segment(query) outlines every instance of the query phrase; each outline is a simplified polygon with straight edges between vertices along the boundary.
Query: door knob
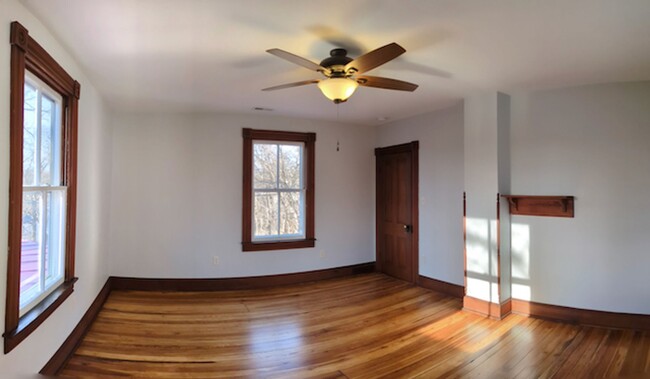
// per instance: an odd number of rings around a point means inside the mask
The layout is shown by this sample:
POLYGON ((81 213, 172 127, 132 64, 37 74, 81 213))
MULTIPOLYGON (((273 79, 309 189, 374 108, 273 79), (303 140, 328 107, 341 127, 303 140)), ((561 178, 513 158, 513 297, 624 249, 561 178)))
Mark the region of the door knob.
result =
POLYGON ((411 225, 408 225, 404 224, 403 227, 404 231, 408 233, 409 233, 413 230, 412 229, 411 225))

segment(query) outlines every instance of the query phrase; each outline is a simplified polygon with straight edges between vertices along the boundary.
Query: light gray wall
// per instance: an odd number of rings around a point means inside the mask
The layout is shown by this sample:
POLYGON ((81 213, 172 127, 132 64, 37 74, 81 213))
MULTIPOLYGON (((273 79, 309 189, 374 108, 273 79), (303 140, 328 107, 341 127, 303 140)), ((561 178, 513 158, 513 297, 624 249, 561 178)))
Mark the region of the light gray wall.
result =
POLYGON ((76 250, 76 273, 79 278, 73 294, 32 334, 7 355, 0 355, 0 377, 5 378, 19 378, 34 377, 70 333, 92 302, 107 279, 109 254, 106 231, 108 227, 110 191, 111 149, 110 114, 100 96, 72 58, 42 25, 17 1, 6 0, 0 2, 0 56, 0 148, 0 246, 4 246, 0 255, 0 320, 4 320, 6 290, 8 186, 9 176, 9 127, 10 59, 9 26, 11 21, 17 20, 29 30, 31 36, 41 44, 81 85, 81 94, 79 114, 78 186, 76 250))
POLYGON ((495 91, 476 94, 465 99, 464 116, 464 187, 467 196, 466 221, 467 240, 465 245, 467 258, 467 281, 466 294, 471 297, 494 303, 500 303, 499 287, 497 278, 498 270, 497 248, 496 197, 499 190, 499 122, 498 106, 499 94, 495 91))
POLYGON ((512 220, 513 297, 539 302, 588 309, 650 314, 650 248, 648 234, 650 227, 650 82, 638 82, 589 86, 529 93, 515 93, 512 97, 512 193, 531 195, 575 195, 575 218, 514 216, 512 220))
POLYGON ((373 157, 374 129, 370 127, 267 116, 221 115, 147 115, 117 115, 114 125, 114 138, 111 239, 110 249, 113 255, 111 273, 115 275, 146 277, 212 278, 278 274, 314 270, 374 261, 373 237, 374 223, 373 157), (242 128, 249 128, 316 132, 315 204, 316 248, 255 252, 241 252, 242 166, 242 128), (213 256, 219 256, 219 265, 213 265, 213 256), (340 151, 336 151, 337 139, 340 143, 340 151))
POLYGON ((463 286, 463 236, 462 232, 463 156, 463 104, 460 103, 452 107, 442 110, 383 125, 377 128, 377 147, 384 147, 419 140, 419 224, 420 228, 419 265, 421 275, 463 286))

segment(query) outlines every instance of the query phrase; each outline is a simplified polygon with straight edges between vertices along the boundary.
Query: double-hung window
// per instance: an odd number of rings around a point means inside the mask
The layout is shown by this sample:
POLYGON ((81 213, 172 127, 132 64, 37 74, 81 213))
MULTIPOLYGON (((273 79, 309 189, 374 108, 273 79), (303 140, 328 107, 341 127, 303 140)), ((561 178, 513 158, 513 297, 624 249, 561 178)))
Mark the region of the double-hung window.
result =
POLYGON ((7 285, 4 342, 4 350, 7 354, 40 325, 72 292, 76 278, 74 274, 77 152, 77 120, 80 86, 29 34, 21 24, 13 21, 10 34, 11 52, 9 215, 8 230, 7 285))
POLYGON ((67 185, 62 180, 63 149, 62 145, 63 137, 62 118, 63 102, 62 97, 34 75, 26 71, 24 89, 23 118, 23 173, 20 288, 19 315, 23 315, 55 289, 59 285, 63 283, 63 264, 65 257, 65 238, 67 185))
POLYGON ((244 184, 243 251, 314 247, 314 161, 314 152, 315 134, 244 129, 244 184))
POLYGON ((253 241, 305 239, 305 199, 306 189, 304 185, 303 157, 304 149, 304 142, 297 142, 253 141, 253 222, 253 241))

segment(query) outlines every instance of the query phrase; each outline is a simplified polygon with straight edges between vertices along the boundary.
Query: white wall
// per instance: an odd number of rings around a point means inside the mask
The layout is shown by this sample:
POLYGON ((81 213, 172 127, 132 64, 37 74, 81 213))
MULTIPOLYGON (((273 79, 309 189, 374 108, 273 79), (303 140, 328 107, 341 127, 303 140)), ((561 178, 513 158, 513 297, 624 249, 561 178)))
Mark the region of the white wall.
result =
POLYGON ((111 239, 110 249, 113 255, 111 274, 121 276, 149 277, 212 278, 278 274, 343 266, 374 261, 373 239, 374 219, 374 163, 373 156, 374 130, 370 127, 267 116, 219 115, 120 115, 114 119, 114 140, 111 239), (316 132, 315 204, 316 248, 255 252, 241 252, 242 167, 243 130, 249 128, 316 132), (219 256, 219 265, 213 266, 213 256, 219 256), (340 152, 336 151, 337 138, 340 142, 340 152))
POLYGON ((598 310, 650 314, 650 251, 648 235, 650 224, 650 82, 639 82, 588 86, 557 90, 512 94, 512 193, 534 195, 575 195, 575 218, 514 216, 512 220, 513 296, 537 302, 598 310))
POLYGON ((78 204, 77 215, 76 272, 80 280, 76 283, 74 293, 31 335, 7 355, 0 355, 0 377, 6 378, 34 377, 69 334, 94 299, 107 278, 108 249, 105 231, 108 225, 110 178, 111 134, 109 128, 109 115, 100 96, 71 57, 40 23, 18 2, 11 0, 2 0, 0 6, 0 92, 0 244, 3 248, 0 252, 0 320, 4 320, 6 289, 8 189, 9 161, 9 125, 10 59, 9 26, 11 21, 18 21, 28 29, 31 36, 41 44, 81 85, 79 120, 78 204))
POLYGON ((419 270, 421 275, 463 286, 463 245, 462 222, 463 210, 462 206, 463 184, 463 104, 461 103, 450 108, 382 125, 377 130, 377 147, 384 147, 419 140, 419 224, 420 228, 419 261, 419 270))
POLYGON ((467 283, 466 294, 471 297, 500 304, 499 284, 497 278, 499 264, 497 250, 496 196, 499 191, 499 109, 499 93, 490 91, 465 98, 464 115, 464 187, 467 197, 466 227, 467 283))

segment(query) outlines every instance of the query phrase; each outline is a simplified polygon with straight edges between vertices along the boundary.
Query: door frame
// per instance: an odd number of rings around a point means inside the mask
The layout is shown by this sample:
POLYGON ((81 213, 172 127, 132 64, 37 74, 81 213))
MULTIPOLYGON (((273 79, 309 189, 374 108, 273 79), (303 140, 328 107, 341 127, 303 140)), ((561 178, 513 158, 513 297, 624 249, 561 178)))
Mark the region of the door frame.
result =
MULTIPOLYGON (((412 233, 411 243, 412 265, 412 276, 410 282, 415 284, 419 284, 419 189, 419 163, 418 161, 419 141, 411 141, 413 142, 375 149, 375 157, 396 153, 411 153, 411 217, 412 233)), ((380 200, 377 193, 379 174, 379 164, 377 159, 375 159, 375 165, 376 169, 375 176, 375 198, 376 202, 375 209, 375 248, 376 270, 381 271, 381 262, 378 256, 378 248, 380 244, 379 237, 379 215, 378 210, 380 206, 380 200)))

